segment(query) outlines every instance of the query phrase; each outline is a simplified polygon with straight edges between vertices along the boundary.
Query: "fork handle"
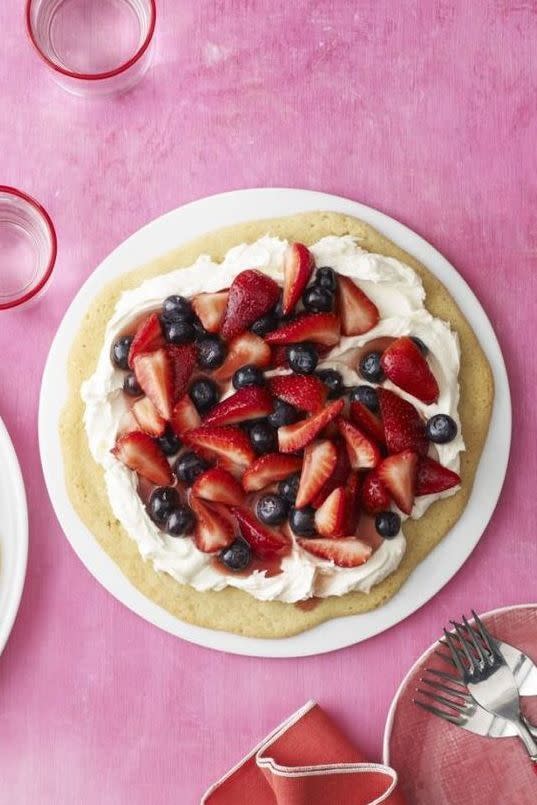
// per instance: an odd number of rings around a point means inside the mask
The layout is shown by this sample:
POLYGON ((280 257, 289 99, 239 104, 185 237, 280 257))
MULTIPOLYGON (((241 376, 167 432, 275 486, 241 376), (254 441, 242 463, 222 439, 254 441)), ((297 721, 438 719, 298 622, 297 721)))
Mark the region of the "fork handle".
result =
POLYGON ((512 722, 516 729, 520 738, 523 742, 530 757, 533 762, 537 764, 537 745, 531 733, 522 717, 512 722))

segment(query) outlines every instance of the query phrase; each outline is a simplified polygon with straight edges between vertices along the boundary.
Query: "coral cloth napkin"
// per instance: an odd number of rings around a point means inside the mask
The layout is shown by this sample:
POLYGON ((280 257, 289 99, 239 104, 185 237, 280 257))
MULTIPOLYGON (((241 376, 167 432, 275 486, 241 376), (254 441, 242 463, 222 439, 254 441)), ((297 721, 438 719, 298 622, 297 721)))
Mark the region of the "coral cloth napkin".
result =
POLYGON ((375 805, 382 803, 386 805, 404 805, 404 799, 397 787, 397 775, 391 767, 367 762, 316 703, 310 701, 273 731, 241 761, 207 791, 201 801, 201 805, 281 805, 375 805))

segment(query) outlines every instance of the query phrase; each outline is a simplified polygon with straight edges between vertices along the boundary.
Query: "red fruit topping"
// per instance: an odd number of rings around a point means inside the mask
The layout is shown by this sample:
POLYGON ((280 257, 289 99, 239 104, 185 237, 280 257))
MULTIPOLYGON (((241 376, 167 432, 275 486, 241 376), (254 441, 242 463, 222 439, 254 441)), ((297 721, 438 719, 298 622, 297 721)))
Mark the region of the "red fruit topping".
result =
POLYGON ((353 280, 343 275, 338 275, 338 300, 342 331, 345 336, 351 336, 366 333, 379 323, 380 315, 376 306, 359 287, 355 284, 353 280))
POLYGON ((193 494, 204 499, 215 502, 230 505, 236 505, 241 504, 244 498, 244 493, 241 484, 226 470, 220 467, 215 467, 207 470, 199 476, 194 483, 192 490, 193 494))
POLYGON ((287 347, 283 345, 275 345, 271 347, 271 366, 278 368, 289 368, 288 358, 287 351, 287 347))
POLYGON ((340 342, 340 320, 334 313, 312 313, 310 314, 302 314, 292 321, 285 323, 276 330, 269 333, 264 337, 267 343, 283 345, 304 341, 310 341, 328 346, 333 346, 340 342))
POLYGON ((319 410, 325 403, 327 396, 328 390, 325 384, 317 377, 313 375, 302 375, 291 374, 271 377, 268 382, 270 390, 274 395, 301 410, 312 412, 319 410))
POLYGON ((194 539, 198 549, 206 553, 215 553, 225 548, 233 542, 235 537, 234 530, 232 523, 226 518, 215 508, 195 497, 191 497, 190 502, 191 507, 196 517, 196 523, 194 531, 194 539))
POLYGON ((346 445, 343 441, 339 440, 336 443, 337 458, 333 473, 320 490, 315 497, 312 502, 314 508, 320 507, 326 498, 333 490, 339 486, 345 486, 349 477, 351 470, 346 445))
POLYGON ((339 430, 346 443, 350 464, 353 469, 367 469, 376 467, 379 463, 381 459, 380 451, 376 443, 348 421, 341 419, 338 423, 339 430))
POLYGON ((361 497, 363 508, 370 514, 375 514, 388 509, 391 501, 390 493, 378 476, 377 472, 373 471, 365 475, 363 482, 361 497))
POLYGON ((418 458, 417 453, 407 450, 399 454, 387 457, 380 465, 377 470, 379 477, 389 491, 396 504, 404 514, 411 515, 415 494, 415 488, 418 458))
POLYGON ((260 337, 252 333, 245 333, 231 340, 228 347, 228 352, 223 364, 211 374, 216 381, 224 381, 228 380, 232 377, 236 370, 247 364, 251 364, 263 368, 269 366, 271 361, 271 349, 260 337))
POLYGON ((256 269, 250 269, 241 272, 233 281, 229 290, 229 295, 223 322, 220 331, 222 338, 228 341, 246 330, 259 318, 270 311, 277 303, 280 293, 279 286, 269 277, 256 269))
POLYGON ((139 424, 131 410, 129 410, 123 414, 119 423, 118 430, 118 436, 140 430, 139 424))
POLYGON ((197 357, 196 348, 190 344, 188 345, 172 345, 168 347, 168 352, 173 366, 174 386, 174 401, 179 400, 186 392, 192 374, 196 365, 197 357))
POLYGON ((303 291, 308 283, 312 273, 314 265, 313 257, 306 246, 300 243, 293 243, 288 248, 285 256, 284 267, 284 284, 282 304, 282 311, 284 315, 289 315, 293 310, 300 298, 303 291))
POLYGON ((290 546, 290 541, 283 533, 278 530, 262 525, 253 514, 251 511, 242 507, 234 507, 232 511, 238 522, 242 536, 249 544, 255 554, 262 559, 267 559, 285 552, 290 546))
POLYGON ((171 424, 173 429, 177 436, 182 437, 188 431, 198 428, 201 424, 201 419, 192 401, 188 395, 184 395, 176 404, 172 413, 171 424))
POLYGON ((164 433, 166 426, 166 421, 160 415, 154 405, 148 397, 143 397, 136 402, 132 408, 132 412, 138 423, 140 430, 149 435, 155 437, 159 437, 164 433))
POLYGON ((129 433, 119 437, 112 451, 113 455, 129 468, 153 483, 159 485, 169 485, 172 481, 172 473, 165 456, 152 438, 144 433, 138 431, 129 433))
POLYGON ((386 443, 390 453, 399 453, 409 449, 421 455, 426 455, 428 448, 428 442, 425 425, 420 415, 412 404, 390 391, 378 388, 378 393, 386 443))
POLYGON ((418 496, 442 492, 459 485, 461 481, 460 476, 429 457, 423 457, 419 459, 417 472, 415 494, 418 496))
POLYGON ((312 443, 305 448, 303 466, 295 505, 300 509, 311 502, 331 475, 336 465, 337 457, 337 451, 335 445, 327 440, 312 443))
POLYGON ((271 453, 263 455, 259 458, 247 469, 242 478, 242 482, 244 489, 248 492, 258 491, 271 484, 283 480, 289 475, 299 470, 302 465, 302 459, 295 456, 276 453, 271 453))
POLYGON ((235 465, 246 466, 252 464, 256 457, 248 436, 239 428, 232 426, 209 426, 200 427, 185 434, 184 439, 185 444, 224 462, 226 466, 230 462, 235 465))
POLYGON ((136 356, 143 353, 153 351, 165 345, 165 340, 162 331, 160 319, 157 313, 153 313, 146 319, 141 324, 138 328, 133 340, 130 348, 128 362, 130 367, 133 368, 136 356))
POLYGON ((385 445, 385 440, 384 427, 381 419, 362 403, 357 401, 351 401, 349 410, 351 419, 358 428, 381 444, 385 445))
POLYGON ((273 410, 273 401, 268 389, 257 386, 248 386, 242 388, 213 407, 204 420, 204 424, 218 425, 231 424, 268 416, 273 410))
POLYGON ((139 385, 155 406, 160 415, 167 420, 171 419, 174 397, 174 376, 173 365, 167 350, 162 348, 154 352, 137 355, 134 360, 134 372, 139 385))
POLYGON ((300 450, 312 441, 320 431, 340 414, 344 406, 344 401, 340 399, 327 404, 323 409, 309 418, 291 425, 280 427, 278 430, 278 438, 279 448, 281 452, 288 453, 300 450))
POLYGON ((218 333, 220 329, 226 310, 229 295, 227 291, 213 293, 201 293, 192 300, 192 306, 194 311, 200 320, 205 330, 211 333, 218 333))
POLYGON ((339 539, 298 539, 298 544, 305 550, 319 558, 332 561, 336 565, 342 567, 356 567, 362 565, 368 560, 372 553, 372 548, 359 539, 351 537, 339 539))
POLYGON ((315 513, 315 523, 318 533, 324 537, 333 538, 343 536, 346 532, 346 523, 348 511, 348 504, 346 492, 344 487, 338 487, 331 492, 322 505, 315 513))
POLYGON ((349 535, 354 534, 356 530, 360 513, 360 505, 361 501, 360 494, 361 479, 357 472, 353 472, 349 477, 345 490, 346 492, 346 526, 345 533, 349 535))
POLYGON ((409 337, 400 337, 387 348, 381 358, 381 364, 387 378, 404 391, 416 397, 427 405, 433 403, 438 399, 439 389, 437 382, 419 348, 409 337))

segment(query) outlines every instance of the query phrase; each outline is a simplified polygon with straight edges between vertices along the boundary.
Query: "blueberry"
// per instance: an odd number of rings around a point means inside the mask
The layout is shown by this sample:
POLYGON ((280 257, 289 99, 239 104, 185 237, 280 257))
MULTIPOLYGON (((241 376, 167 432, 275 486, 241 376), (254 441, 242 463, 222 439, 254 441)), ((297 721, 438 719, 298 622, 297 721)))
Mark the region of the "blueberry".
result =
POLYGON ((178 345, 191 343, 195 340, 196 334, 193 323, 185 319, 176 319, 178 320, 164 321, 163 324, 163 329, 166 340, 170 343, 178 345))
POLYGON ((240 368, 233 374, 232 381, 233 387, 237 390, 249 386, 259 386, 264 385, 265 379, 262 370, 258 367, 252 364, 248 364, 240 368))
POLYGON ((293 424, 298 420, 299 416, 298 411, 290 404, 280 399, 276 399, 273 413, 268 416, 268 420, 271 426, 275 428, 278 428, 282 426, 293 424))
POLYGON ((377 514, 375 518, 375 526, 378 533, 386 539, 394 538, 400 532, 401 522, 399 515, 395 512, 389 511, 384 511, 377 514))
POLYGON ((274 308, 272 312, 276 319, 278 324, 288 320, 291 317, 288 315, 283 315, 283 292, 280 296, 279 300, 274 308))
POLYGON ((312 536, 316 533, 314 515, 315 517, 315 511, 311 506, 300 508, 292 507, 289 520, 292 531, 301 536, 312 536))
POLYGON ((328 289, 320 285, 312 285, 305 290, 302 296, 302 301, 305 309, 309 312, 315 313, 320 312, 327 312, 331 311, 334 303, 334 294, 328 289))
POLYGON ((195 318, 192 322, 192 325, 194 329, 195 334, 195 338, 198 342, 204 339, 213 337, 211 333, 210 333, 204 328, 199 319, 195 318))
POLYGON ((276 494, 266 494, 260 497, 256 505, 256 515, 261 522, 268 525, 278 525, 284 522, 287 516, 289 509, 289 502, 282 497, 276 494))
POLYGON ((429 350, 425 343, 419 338, 411 335, 411 339, 415 344, 423 355, 425 356, 428 354, 429 350))
POLYGON ((198 476, 206 470, 209 465, 200 457, 192 451, 188 451, 181 454, 177 460, 174 469, 178 479, 188 485, 192 485, 198 476))
POLYGON ((256 453, 261 454, 275 451, 277 447, 277 443, 276 432, 266 420, 262 420, 254 423, 249 429, 249 435, 250 441, 256 453))
POLYGON ((157 487, 151 494, 148 504, 148 513, 153 522, 160 526, 164 525, 168 517, 174 509, 180 505, 180 499, 177 490, 171 487, 157 487))
POLYGON ((293 344, 288 347, 286 351, 289 364, 291 369, 297 374, 308 375, 313 373, 318 363, 318 354, 314 345, 309 342, 300 342, 302 343, 293 344))
POLYGON ((442 444, 452 441, 455 437, 457 433, 457 425, 453 418, 445 414, 437 414, 429 419, 426 426, 427 436, 433 443, 442 444))
POLYGON ((333 293, 337 290, 337 284, 336 273, 331 267, 321 267, 317 269, 315 276, 315 283, 333 293))
POLYGON ((329 390, 328 399, 335 399, 340 397, 346 392, 341 373, 333 369, 325 369, 317 371, 317 375, 322 382, 328 387, 329 390))
POLYGON ((241 538, 238 538, 229 546, 221 551, 220 556, 220 561, 228 568, 235 571, 239 571, 245 569, 250 563, 252 558, 249 544, 241 538))
POLYGON ((379 404, 378 393, 374 387, 366 385, 362 385, 351 388, 350 399, 353 402, 359 402, 365 406, 374 413, 379 412, 379 404))
POLYGON ((263 337, 270 332, 276 329, 278 325, 278 321, 277 316, 273 313, 269 313, 254 322, 250 328, 253 333, 261 337, 263 337))
POLYGON ((122 336, 115 341, 112 347, 111 354, 111 359, 114 366, 119 369, 126 370, 129 368, 128 359, 130 348, 133 340, 133 336, 122 336))
POLYGON ((199 366, 205 369, 215 369, 221 366, 225 359, 227 350, 223 341, 216 336, 208 336, 197 341, 198 353, 198 360, 199 366))
POLYGON ((199 413, 203 414, 207 412, 219 401, 220 395, 220 391, 216 383, 209 378, 201 377, 192 383, 189 389, 189 395, 199 413))
POLYGON ((385 379, 385 376, 380 363, 381 356, 381 352, 374 351, 363 356, 360 362, 359 369, 360 375, 369 382, 380 383, 385 379))
POLYGON ((165 299, 162 306, 162 315, 165 320, 170 321, 182 320, 191 321, 194 317, 194 315, 190 301, 186 298, 178 295, 172 295, 165 299))
POLYGON ((282 480, 278 486, 278 493, 283 497, 291 504, 295 503, 300 481, 300 473, 295 473, 282 480))
POLYGON ((128 396, 137 397, 143 393, 141 388, 139 385, 134 373, 130 372, 125 376, 123 384, 123 390, 128 396))
POLYGON ((192 510, 186 505, 179 505, 171 511, 166 521, 164 529, 167 534, 174 537, 185 536, 193 530, 195 520, 192 510))
POLYGON ((157 439, 158 443, 162 451, 168 456, 173 456, 178 452, 182 444, 179 438, 175 434, 172 429, 168 426, 162 436, 157 439))

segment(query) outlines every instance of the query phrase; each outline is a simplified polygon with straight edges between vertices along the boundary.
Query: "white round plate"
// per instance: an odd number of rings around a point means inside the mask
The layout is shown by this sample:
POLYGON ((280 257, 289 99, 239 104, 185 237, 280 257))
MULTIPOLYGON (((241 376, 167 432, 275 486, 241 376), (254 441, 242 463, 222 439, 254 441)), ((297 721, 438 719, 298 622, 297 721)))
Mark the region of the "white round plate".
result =
POLYGON ((0 526, 0 654, 2 653, 12 628, 20 603, 26 572, 28 548, 28 518, 25 488, 18 460, 9 433, 0 417, 0 459, 2 466, 0 477, 0 511, 2 515, 0 526))
POLYGON ((185 205, 157 219, 131 236, 104 260, 83 285, 67 311, 52 345, 43 376, 39 414, 39 438, 42 464, 50 497, 60 523, 73 548, 89 570, 106 589, 137 614, 168 632, 201 645, 238 654, 273 657, 305 656, 327 652, 362 641, 394 625, 418 609, 446 584, 469 556, 488 523, 498 500, 507 465, 511 431, 511 409, 508 382, 503 358, 491 324, 475 296, 464 280, 439 252, 411 230, 378 211, 347 199, 317 192, 289 189, 253 189, 220 194, 185 205), (332 620, 294 637, 275 640, 249 638, 190 625, 180 621, 138 592, 123 575, 79 519, 70 502, 65 486, 58 423, 67 392, 66 364, 70 347, 88 305, 105 284, 114 278, 208 231, 250 220, 276 217, 321 210, 339 212, 363 219, 426 265, 447 287, 476 333, 492 367, 495 385, 495 397, 490 428, 470 500, 461 519, 431 555, 421 563, 397 595, 382 607, 370 613, 332 620))

